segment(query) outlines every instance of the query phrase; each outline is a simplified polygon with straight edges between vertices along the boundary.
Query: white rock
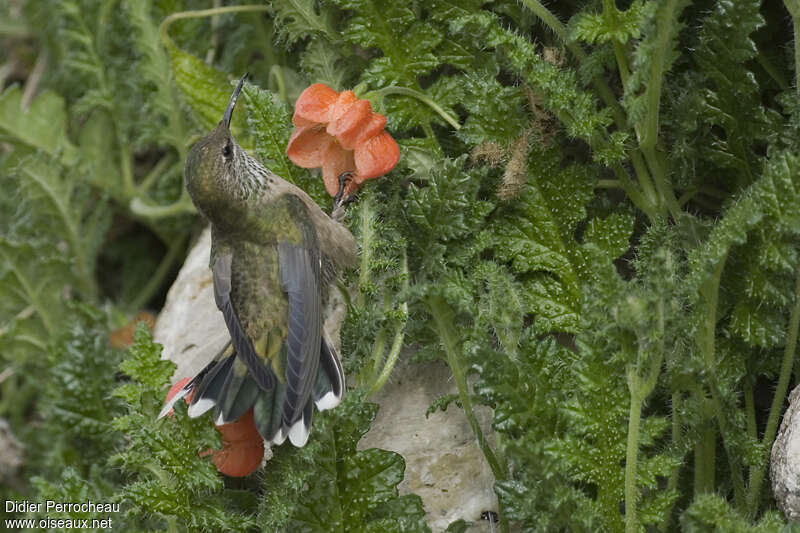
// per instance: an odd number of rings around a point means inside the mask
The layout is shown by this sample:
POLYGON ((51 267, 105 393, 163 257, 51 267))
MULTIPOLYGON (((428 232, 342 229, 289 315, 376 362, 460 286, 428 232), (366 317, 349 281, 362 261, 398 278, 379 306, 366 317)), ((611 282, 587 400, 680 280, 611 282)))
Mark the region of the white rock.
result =
POLYGON ((174 283, 170 289, 164 306, 158 317, 154 331, 154 341, 163 345, 162 358, 171 360, 178 365, 173 376, 173 383, 185 377, 192 377, 205 367, 230 339, 222 315, 218 310, 214 300, 212 276, 209 267, 209 258, 211 242, 210 228, 206 228, 190 252, 174 283))
MULTIPOLYGON (((402 455, 406 462, 406 476, 400 487, 401 494, 416 493, 422 498, 427 514, 427 521, 435 533, 444 529, 453 521, 461 518, 474 523, 469 532, 490 531, 489 522, 480 520, 483 511, 497 511, 498 505, 493 489, 493 475, 477 443, 463 410, 452 404, 446 412, 437 411, 426 418, 425 414, 429 405, 441 395, 454 393, 458 390, 448 367, 439 361, 425 364, 404 365, 395 369, 391 381, 372 399, 381 406, 371 429, 358 444, 361 449, 375 447, 394 451, 402 455)), ((478 406, 476 413, 485 435, 489 436, 490 410, 478 406)))

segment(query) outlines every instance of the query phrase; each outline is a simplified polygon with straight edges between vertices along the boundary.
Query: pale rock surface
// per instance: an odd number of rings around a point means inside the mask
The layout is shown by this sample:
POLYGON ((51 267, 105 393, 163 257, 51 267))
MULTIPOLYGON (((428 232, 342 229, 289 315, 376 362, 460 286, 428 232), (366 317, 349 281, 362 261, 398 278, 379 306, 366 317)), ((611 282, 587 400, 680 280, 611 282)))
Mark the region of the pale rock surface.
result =
MULTIPOLYGON (((430 404, 439 396, 458 392, 448 366, 440 362, 409 364, 395 369, 391 381, 372 399, 381 406, 371 430, 358 442, 361 449, 375 447, 394 451, 402 455, 406 462, 405 478, 399 487, 401 494, 416 493, 422 498, 427 514, 427 521, 435 533, 444 529, 454 520, 463 519, 473 523, 469 533, 490 532, 489 522, 481 520, 482 511, 497 511, 498 505, 493 489, 493 475, 475 439, 468 421, 462 410, 452 404, 445 413, 438 410, 426 418, 425 414, 430 404)), ((476 414, 485 435, 489 435, 491 412, 478 406, 476 414)))
POLYGON ((205 367, 229 340, 228 334, 223 317, 217 308, 214 299, 212 276, 209 266, 209 258, 211 243, 210 226, 203 231, 189 254, 175 281, 170 289, 164 306, 158 317, 154 331, 154 341, 163 345, 162 358, 169 359, 178 365, 172 379, 174 383, 185 377, 192 377, 205 367))
POLYGON ((788 520, 794 522, 800 521, 800 385, 792 391, 789 398, 790 404, 783 417, 779 431, 772 448, 770 470, 773 493, 776 501, 788 520))
MULTIPOLYGON (((458 407, 452 406, 445 412, 438 411, 425 418, 425 411, 438 396, 456 392, 456 387, 448 368, 443 363, 435 362, 422 365, 398 365, 389 383, 373 398, 381 407, 371 429, 359 443, 360 449, 374 447, 400 452, 406 462, 405 478, 400 487, 401 494, 416 493, 422 498, 428 521, 434 532, 443 531, 453 520, 462 519, 473 522, 470 533, 491 532, 490 523, 479 518, 484 510, 497 511, 497 502, 493 490, 493 476, 476 442, 466 417, 458 407)), ((154 340, 163 345, 162 357, 178 364, 172 381, 193 376, 209 363, 228 340, 227 329, 214 301, 212 277, 209 267, 210 233, 208 227, 198 239, 168 294, 165 305, 158 318, 154 332, 154 340)), ((342 300, 334 286, 331 295, 325 327, 335 346, 339 346, 339 331, 345 312, 342 300)), ((477 414, 485 433, 489 435, 490 411, 480 409, 477 414)))

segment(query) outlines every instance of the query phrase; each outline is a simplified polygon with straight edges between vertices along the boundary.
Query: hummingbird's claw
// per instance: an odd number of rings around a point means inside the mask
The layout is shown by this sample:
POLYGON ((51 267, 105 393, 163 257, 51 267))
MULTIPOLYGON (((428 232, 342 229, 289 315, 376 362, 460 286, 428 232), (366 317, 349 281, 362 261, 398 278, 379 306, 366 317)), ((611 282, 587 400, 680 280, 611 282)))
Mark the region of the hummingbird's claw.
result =
POLYGON ((343 198, 344 191, 347 183, 352 180, 353 173, 350 171, 345 171, 337 177, 339 185, 336 195, 334 197, 334 210, 344 205, 350 201, 349 196, 347 198, 343 198))
POLYGON ((357 195, 353 194, 344 197, 344 191, 348 182, 352 180, 353 172, 348 171, 338 175, 338 180, 339 186, 336 194, 334 197, 334 202, 333 211, 331 217, 335 221, 340 222, 343 220, 345 211, 345 206, 356 199, 357 195))

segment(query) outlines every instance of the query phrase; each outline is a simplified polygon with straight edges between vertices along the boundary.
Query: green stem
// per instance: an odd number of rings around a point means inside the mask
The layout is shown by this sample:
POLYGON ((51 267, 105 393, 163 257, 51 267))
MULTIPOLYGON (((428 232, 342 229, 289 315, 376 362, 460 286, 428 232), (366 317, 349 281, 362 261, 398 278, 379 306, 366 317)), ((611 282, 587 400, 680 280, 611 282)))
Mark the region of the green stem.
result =
POLYGON ((657 192, 660 198, 673 218, 677 219, 682 212, 667 174, 666 166, 666 162, 662 160, 654 147, 644 149, 643 152, 649 168, 657 192))
POLYGON ((364 308, 365 304, 365 293, 369 282, 370 266, 373 250, 373 244, 375 233, 375 214, 371 202, 371 196, 366 196, 360 201, 359 223, 361 246, 361 261, 359 273, 359 290, 356 304, 360 308, 364 308))
POLYGON ((623 45, 614 39, 613 44, 616 59, 620 75, 620 77, 623 87, 627 84, 627 81, 630 75, 630 73, 624 53, 623 45))
POLYGON ((151 275, 147 283, 137 294, 136 298, 131 301, 127 307, 133 311, 137 311, 143 308, 159 288, 175 263, 180 257, 181 253, 184 249, 185 240, 184 237, 178 237, 173 242, 168 249, 167 253, 161 261, 155 272, 151 275))
MULTIPOLYGON (((164 174, 167 167, 175 164, 174 156, 170 153, 164 156, 156 163, 148 174, 140 182, 136 188, 136 195, 141 196, 145 194, 155 182, 159 178, 164 174)), ((180 161, 176 164, 183 164, 180 161)))
MULTIPOLYGON (((623 47, 624 43, 613 38, 613 45, 616 61, 623 87, 625 86, 630 75, 628 64, 623 47)), ((613 0, 603 0, 603 16, 606 21, 606 25, 611 28, 617 29, 617 15, 618 11, 613 0)))
MULTIPOLYGON (((638 493, 636 480, 637 473, 638 448, 641 412, 644 400, 639 393, 637 385, 631 384, 631 399, 627 441, 625 475, 625 533, 638 533, 637 508, 638 493)), ((638 376, 629 377, 629 381, 638 381, 638 376)))
MULTIPOLYGON (((536 0, 522 0, 522 4, 531 11, 546 25, 550 28, 578 60, 582 60, 588 57, 586 53, 577 42, 569 40, 568 32, 565 25, 558 20, 546 7, 536 0)), ((627 119, 613 92, 601 76, 597 76, 591 81, 603 101, 611 110, 617 128, 623 131, 627 129, 627 119)))
POLYGON ((275 64, 270 68, 269 79, 274 80, 276 85, 278 94, 281 101, 286 102, 287 100, 287 91, 286 87, 285 78, 283 74, 282 69, 280 65, 275 64))
POLYGON ((596 188, 619 189, 625 190, 620 180, 599 179, 595 186, 596 188))
MULTIPOLYGON (((671 398, 672 411, 671 430, 671 441, 673 445, 679 441, 681 434, 681 421, 679 411, 681 396, 679 392, 673 392, 671 398)), ((682 464, 677 464, 672 470, 667 482, 667 492, 677 491, 682 464)), ((659 526, 659 530, 663 532, 668 530, 671 522, 672 509, 674 508, 674 501, 667 509, 664 515, 665 517, 659 526)))
POLYGON ((625 481, 625 533, 638 533, 639 529, 637 514, 637 506, 639 495, 637 484, 638 472, 637 468, 641 412, 644 402, 654 389, 661 371, 664 352, 663 346, 664 332, 664 309, 663 298, 658 303, 657 311, 658 331, 660 338, 658 353, 653 355, 645 378, 640 377, 634 365, 628 368, 628 385, 631 397, 626 452, 625 481))
MULTIPOLYGON (((778 428, 781 411, 786 398, 797 346, 798 334, 800 327, 800 269, 798 269, 794 298, 794 305, 791 312, 787 336, 787 341, 784 351, 778 382, 770 409, 766 427, 762 440, 762 446, 764 450, 770 451, 778 428)), ((766 467, 766 463, 762 468, 753 468, 751 472, 750 491, 748 501, 750 514, 754 515, 757 508, 766 467)))
POLYGON ((736 509, 745 510, 745 505, 746 495, 743 474, 743 470, 739 454, 734 450, 730 449, 728 443, 733 437, 728 421, 723 410, 722 402, 716 389, 712 387, 712 405, 719 428, 729 465, 734 493, 734 502, 736 509))
POLYGON ((678 6, 678 0, 666 0, 663 16, 658 18, 658 35, 654 50, 646 91, 647 111, 643 131, 640 138, 640 145, 643 150, 651 149, 655 147, 658 135, 660 106, 660 99, 663 79, 665 71, 665 63, 669 40, 674 31, 673 25, 676 18, 676 10, 678 6))
MULTIPOLYGON (((713 273, 700 289, 701 305, 705 306, 703 322, 698 329, 697 345, 703 357, 705 371, 712 377, 715 369, 715 348, 716 316, 718 301, 719 285, 727 257, 723 257, 715 267, 713 273)), ((700 441, 696 444, 695 463, 695 494, 713 491, 715 473, 716 431, 712 425, 704 430, 700 441)), ((702 387, 697 387, 696 391, 698 403, 703 406, 703 418, 707 423, 714 416, 711 401, 703 391, 702 387)))
POLYGON ((756 417, 754 401, 753 386, 751 385, 746 385, 744 391, 747 435, 755 441, 758 437, 757 432, 756 417))
MULTIPOLYGON (((393 342, 382 370, 378 376, 372 381, 366 397, 370 397, 379 391, 386 383, 398 359, 403 343, 406 320, 396 326, 393 342)), ((402 309, 407 317, 407 304, 403 303, 402 309)))
MULTIPOLYGON (((367 396, 369 397, 378 392, 386 383, 398 359, 403 343, 405 333, 405 329, 408 319, 408 306, 407 302, 403 302, 400 307, 404 319, 396 325, 392 344, 380 374, 370 379, 370 387, 367 396)), ((408 268, 407 255, 403 249, 402 269, 403 281, 401 291, 407 291, 409 285, 408 278, 408 268)), ((373 364, 373 375, 377 371, 378 365, 376 361, 373 364)))
POLYGON ((618 164, 613 167, 614 172, 617 177, 620 184, 625 191, 630 200, 642 211, 647 215, 650 220, 655 220, 658 215, 655 205, 646 197, 642 193, 631 180, 626 171, 621 165, 618 164))
POLYGON ((272 7, 265 5, 240 5, 238 6, 230 6, 199 10, 192 10, 173 13, 165 18, 160 25, 159 30, 162 42, 169 47, 175 47, 174 43, 168 35, 168 28, 173 22, 183 19, 212 17, 218 15, 228 13, 236 13, 261 11, 262 12, 269 11, 272 7))
POLYGON ((796 90, 800 91, 800 48, 797 43, 800 32, 800 0, 784 0, 784 3, 793 20, 794 39, 795 73, 795 86, 796 90))
POLYGON ((164 218, 181 214, 196 213, 196 209, 187 195, 183 195, 180 199, 172 204, 166 205, 157 205, 147 204, 141 197, 136 197, 131 200, 129 207, 132 213, 139 216, 152 219, 164 218))
POLYGON ((427 95, 419 91, 407 87, 389 86, 384 88, 364 94, 361 98, 368 99, 375 97, 380 99, 390 95, 400 95, 412 97, 427 105, 455 129, 459 130, 461 127, 457 119, 451 116, 432 99, 427 95))
POLYGON ((458 336, 454 330, 453 319, 453 311, 447 302, 440 296, 429 296, 426 301, 433 317, 435 326, 442 342, 447 356, 447 360, 455 379, 461 404, 467 418, 480 447, 497 481, 506 479, 505 469, 501 466, 482 431, 473 410, 465 373, 460 360, 458 341, 458 336))

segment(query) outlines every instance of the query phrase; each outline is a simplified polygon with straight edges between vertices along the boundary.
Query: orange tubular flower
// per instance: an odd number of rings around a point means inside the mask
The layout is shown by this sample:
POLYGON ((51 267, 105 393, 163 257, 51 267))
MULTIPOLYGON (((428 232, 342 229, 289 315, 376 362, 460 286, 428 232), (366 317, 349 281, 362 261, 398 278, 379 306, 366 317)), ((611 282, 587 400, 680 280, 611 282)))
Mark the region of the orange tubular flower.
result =
MULTIPOLYGON (((255 426, 253 412, 251 408, 238 420, 232 423, 216 426, 222 437, 223 446, 221 450, 207 450, 199 453, 200 456, 210 455, 219 472, 232 477, 245 477, 257 469, 261 463, 264 453, 264 443, 255 426)), ((191 378, 184 378, 173 385, 167 394, 166 402, 173 398, 188 382, 191 378)), ((193 394, 193 390, 185 398, 185 402, 190 403, 193 394)), ((172 409, 167 414, 172 415, 172 409)))
POLYGON ((296 128, 291 137, 285 153, 297 165, 306 168, 322 167, 322 176, 327 190, 332 197, 336 194, 339 186, 337 177, 344 172, 351 171, 353 175, 344 192, 346 197, 365 180, 378 177, 390 171, 396 164, 399 158, 399 146, 384 128, 387 119, 382 115, 373 112, 368 100, 359 100, 352 91, 337 92, 324 84, 316 83, 305 89, 296 102, 292 121, 296 128))

